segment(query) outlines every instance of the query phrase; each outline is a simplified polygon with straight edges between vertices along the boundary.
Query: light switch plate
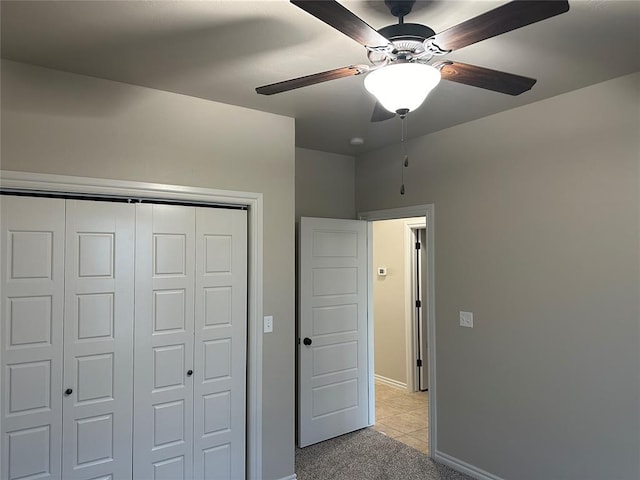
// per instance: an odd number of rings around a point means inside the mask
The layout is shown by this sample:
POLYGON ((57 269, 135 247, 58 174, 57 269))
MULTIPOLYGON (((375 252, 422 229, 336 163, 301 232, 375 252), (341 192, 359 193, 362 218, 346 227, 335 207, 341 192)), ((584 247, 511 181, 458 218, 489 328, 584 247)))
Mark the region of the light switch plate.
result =
POLYGON ((264 333, 269 333, 273 332, 273 316, 265 316, 264 319, 264 333))
POLYGON ((472 312, 468 312, 460 311, 459 322, 460 322, 460 326, 464 327, 473 328, 473 314, 472 312))

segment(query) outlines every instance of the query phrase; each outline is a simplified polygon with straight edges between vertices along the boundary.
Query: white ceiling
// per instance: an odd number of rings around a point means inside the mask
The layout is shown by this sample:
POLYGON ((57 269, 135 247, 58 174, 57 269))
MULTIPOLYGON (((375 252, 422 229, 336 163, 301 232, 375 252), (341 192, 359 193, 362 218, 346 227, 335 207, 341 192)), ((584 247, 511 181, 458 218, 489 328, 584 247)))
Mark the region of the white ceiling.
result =
MULTIPOLYGON (((255 94, 254 87, 352 64, 367 63, 364 47, 286 1, 1 1, 1 48, 3 58, 242 106, 296 118, 296 146, 353 155, 400 141, 400 123, 398 118, 375 124, 369 122, 375 100, 364 90, 362 76, 345 78, 267 97, 255 94), (350 137, 361 136, 366 143, 360 147, 349 146, 350 137)), ((444 81, 430 95, 422 107, 408 116, 409 137, 415 137, 640 70, 640 0, 570 0, 570 12, 461 49, 447 56, 451 59, 539 79, 532 90, 516 97, 444 81)), ((507 2, 488 1, 419 0, 406 22, 426 24, 437 32, 507 2)), ((344 5, 376 29, 395 22, 382 0, 374 1, 343 1, 344 5)))

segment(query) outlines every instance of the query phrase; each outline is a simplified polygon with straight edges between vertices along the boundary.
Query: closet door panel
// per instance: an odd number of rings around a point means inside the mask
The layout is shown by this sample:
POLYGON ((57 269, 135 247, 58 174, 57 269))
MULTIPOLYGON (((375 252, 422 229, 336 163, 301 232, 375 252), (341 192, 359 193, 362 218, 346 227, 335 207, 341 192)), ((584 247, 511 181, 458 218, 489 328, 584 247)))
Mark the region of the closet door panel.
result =
POLYGON ((245 479, 246 361, 247 289, 247 211, 204 208, 197 208, 196 227, 196 279, 194 405, 194 460, 195 478, 230 479, 245 479))
POLYGON ((0 345, 0 389, 1 449, 0 478, 12 480, 22 478, 59 479, 61 475, 62 346, 64 287, 64 239, 65 211, 64 200, 13 196, 1 196, 1 232, 0 241, 1 269, 0 289, 2 297, 0 345))
POLYGON ((134 255, 135 209, 131 204, 67 200, 65 318, 63 429, 63 479, 92 479, 109 475, 119 479, 131 478, 132 387, 134 288, 134 255))
POLYGON ((134 479, 180 479, 193 478, 193 381, 188 371, 193 370, 193 354, 195 237, 195 211, 193 207, 139 204, 136 208, 136 290, 134 428, 134 479))

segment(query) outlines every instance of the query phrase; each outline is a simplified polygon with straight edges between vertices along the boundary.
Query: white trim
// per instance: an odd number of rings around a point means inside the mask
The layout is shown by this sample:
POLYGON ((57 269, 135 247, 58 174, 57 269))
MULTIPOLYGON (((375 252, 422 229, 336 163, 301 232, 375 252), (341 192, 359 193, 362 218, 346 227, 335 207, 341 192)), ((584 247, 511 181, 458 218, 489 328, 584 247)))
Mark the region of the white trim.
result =
POLYGON ((419 205, 372 211, 358 212, 358 218, 362 220, 372 221, 377 220, 382 220, 415 217, 424 217, 426 212, 434 207, 433 204, 426 204, 422 205, 419 205))
POLYGON ((414 251, 411 247, 413 242, 412 233, 412 229, 406 221, 403 227, 404 272, 404 296, 405 344, 405 366, 407 382, 407 390, 410 392, 415 392, 417 382, 415 360, 416 359, 415 350, 414 334, 415 330, 413 321, 414 317, 414 286, 412 277, 414 272, 413 263, 413 259, 414 251))
POLYGON ((410 392, 418 391, 417 369, 416 358, 417 360, 416 347, 417 330, 416 328, 415 315, 416 311, 415 304, 415 270, 414 270, 416 251, 413 244, 416 242, 415 233, 416 229, 426 229, 426 221, 406 221, 404 225, 404 269, 405 273, 404 284, 405 328, 406 362, 407 390, 410 392))
POLYGON ((435 451, 434 461, 447 465, 455 470, 470 476, 477 480, 504 480, 502 478, 484 470, 467 463, 452 456, 439 451, 435 451))
POLYGON ((231 191, 185 186, 68 176, 10 171, 0 171, 0 184, 1 188, 39 191, 144 197, 188 201, 196 201, 225 204, 244 205, 248 206, 248 300, 247 391, 247 478, 262 478, 262 366, 263 264, 263 198, 261 193, 231 191))
MULTIPOLYGON (((369 221, 426 216, 427 245, 428 311, 429 376, 428 380, 429 388, 429 456, 433 457, 432 452, 437 452, 437 398, 436 339, 435 294, 435 258, 434 249, 435 237, 434 233, 435 215, 435 209, 433 204, 403 207, 376 211, 360 212, 357 218, 369 221)), ((369 295, 368 306, 368 328, 373 330, 373 302, 372 295, 369 295)), ((370 384, 373 383, 374 371, 370 360, 370 384)), ((372 254, 372 249, 369 249, 370 265, 373 265, 372 254)), ((369 345, 369 352, 373 352, 373 344, 372 341, 369 345)), ((372 235, 371 222, 369 231, 372 235)))
POLYGON ((392 379, 376 374, 374 374, 374 377, 375 381, 389 386, 392 387, 404 390, 407 390, 407 384, 396 380, 392 379))
POLYGON ((295 473, 294 474, 286 477, 283 477, 277 480, 297 480, 297 477, 295 473))
POLYGON ((369 414, 369 426, 375 425, 375 385, 374 374, 375 370, 374 353, 374 337, 373 296, 373 227, 372 222, 368 222, 367 229, 367 253, 368 257, 367 264, 367 276, 368 280, 367 289, 367 337, 368 376, 369 392, 368 404, 369 414))
POLYGON ((249 206, 258 199, 263 194, 248 192, 219 190, 197 187, 117 180, 21 172, 0 170, 0 184, 2 188, 71 193, 81 193, 103 195, 114 195, 138 197, 151 197, 161 199, 222 203, 243 204, 249 206))
POLYGON ((435 209, 433 204, 428 206, 426 220, 426 239, 427 243, 426 247, 427 275, 427 311, 428 317, 427 324, 428 332, 429 376, 428 380, 429 392, 429 437, 430 445, 433 451, 437 451, 437 397, 436 393, 437 389, 436 350, 436 320, 435 297, 435 209))

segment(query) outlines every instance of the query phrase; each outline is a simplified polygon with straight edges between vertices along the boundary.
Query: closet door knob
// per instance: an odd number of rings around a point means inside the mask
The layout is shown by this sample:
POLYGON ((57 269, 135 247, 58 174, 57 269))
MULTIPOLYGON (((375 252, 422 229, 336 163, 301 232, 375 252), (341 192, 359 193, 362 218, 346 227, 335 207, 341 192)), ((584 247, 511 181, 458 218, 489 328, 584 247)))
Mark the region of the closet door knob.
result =
POLYGON ((310 338, 306 337, 303 340, 303 344, 307 346, 311 345, 312 344, 312 340, 310 338))
POLYGON ((193 370, 188 370, 187 372, 187 376, 192 376, 193 372, 193 370))
POLYGON ((72 394, 73 392, 74 391, 70 388, 66 389, 64 393, 68 396, 72 394))

